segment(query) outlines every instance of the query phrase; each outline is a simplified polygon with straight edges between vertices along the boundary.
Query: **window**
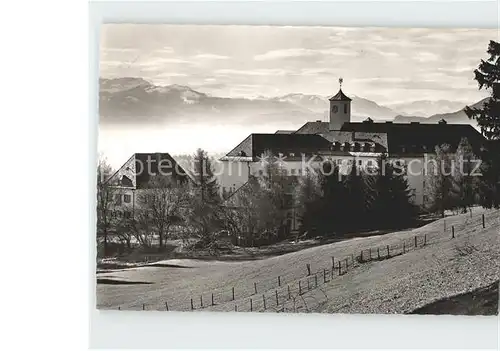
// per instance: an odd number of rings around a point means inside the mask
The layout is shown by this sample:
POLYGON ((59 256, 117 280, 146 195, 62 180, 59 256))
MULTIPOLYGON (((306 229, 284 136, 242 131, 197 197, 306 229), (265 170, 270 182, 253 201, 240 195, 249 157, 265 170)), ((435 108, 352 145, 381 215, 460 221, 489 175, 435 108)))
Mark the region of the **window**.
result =
POLYGON ((296 175, 296 169, 291 169, 290 172, 291 170, 291 175, 296 175))
POLYGON ((262 176, 263 174, 263 170, 259 170, 259 176, 262 176))
POLYGON ((121 204, 121 194, 115 194, 115 203, 119 205, 121 204))
POLYGON ((294 157, 295 155, 295 153, 290 153, 290 157, 294 157))
POLYGON ((131 195, 129 195, 125 194, 124 197, 124 199, 123 199, 125 203, 130 203, 131 201, 131 195))
POLYGON ((344 113, 347 114, 348 112, 348 104, 344 104, 344 113))
POLYGON ((373 161, 372 160, 368 160, 367 162, 367 166, 370 167, 374 166, 373 165, 373 161))
POLYGON ((302 169, 300 169, 302 168, 298 169, 298 174, 301 175, 302 175, 302 169))
POLYGON ((361 166, 363 165, 363 161, 362 160, 358 160, 358 165, 361 166))

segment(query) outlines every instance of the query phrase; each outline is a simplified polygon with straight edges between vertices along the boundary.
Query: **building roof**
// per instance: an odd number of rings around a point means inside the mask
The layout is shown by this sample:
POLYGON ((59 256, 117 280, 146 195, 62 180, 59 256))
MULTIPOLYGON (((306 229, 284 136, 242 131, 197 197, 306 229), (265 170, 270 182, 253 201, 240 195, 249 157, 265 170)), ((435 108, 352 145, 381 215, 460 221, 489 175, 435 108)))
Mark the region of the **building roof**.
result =
POLYGON ((280 153, 289 156, 294 153, 296 157, 300 158, 302 153, 309 155, 317 152, 330 150, 331 143, 326 139, 319 135, 313 134, 251 134, 236 147, 227 154, 225 158, 230 157, 246 157, 250 158, 254 161, 263 154, 269 151, 276 155, 280 153))
POLYGON ((352 101, 352 99, 348 97, 343 93, 342 89, 340 89, 338 93, 330 98, 329 100, 332 101, 352 101))
POLYGON ((295 130, 294 134, 327 134, 329 131, 329 122, 324 122, 317 120, 319 121, 311 122, 307 122, 301 127, 296 131, 295 130))
POLYGON ((134 188, 138 189, 145 188, 152 177, 162 174, 166 176, 170 176, 174 179, 184 181, 189 179, 194 180, 191 173, 184 168, 168 153, 135 153, 105 182, 114 182, 124 187, 134 188))
POLYGON ((390 122, 380 123, 364 123, 348 122, 343 125, 341 131, 351 131, 367 133, 387 133, 387 139, 388 151, 390 154, 434 152, 436 146, 444 144, 449 144, 452 148, 456 148, 463 137, 466 137, 474 150, 479 150, 484 144, 484 138, 479 132, 470 125, 460 124, 431 124, 409 123, 394 123, 390 122))
POLYGON ((294 130, 278 130, 274 133, 277 134, 291 134, 295 132, 294 130))

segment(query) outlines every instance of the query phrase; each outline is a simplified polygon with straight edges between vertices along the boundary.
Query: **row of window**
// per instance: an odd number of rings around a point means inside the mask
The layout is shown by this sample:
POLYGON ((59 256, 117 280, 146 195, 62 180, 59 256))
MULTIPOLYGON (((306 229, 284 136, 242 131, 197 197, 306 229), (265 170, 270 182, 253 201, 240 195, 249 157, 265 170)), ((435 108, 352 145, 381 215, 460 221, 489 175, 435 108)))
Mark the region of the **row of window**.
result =
POLYGON ((111 211, 110 213, 110 217, 113 219, 132 218, 132 212, 130 211, 122 211, 116 210, 118 211, 111 211))

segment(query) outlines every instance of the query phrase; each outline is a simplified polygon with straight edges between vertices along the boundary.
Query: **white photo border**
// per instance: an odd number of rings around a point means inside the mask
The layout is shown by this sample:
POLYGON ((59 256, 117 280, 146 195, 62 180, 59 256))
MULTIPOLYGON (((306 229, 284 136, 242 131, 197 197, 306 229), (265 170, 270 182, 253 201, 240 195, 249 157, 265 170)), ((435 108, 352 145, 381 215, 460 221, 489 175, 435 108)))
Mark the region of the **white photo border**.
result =
MULTIPOLYGON (((95 200, 95 184, 89 184, 90 231, 89 244, 90 347, 102 349, 112 348, 129 349, 172 348, 318 348, 367 349, 372 348, 395 349, 471 349, 498 349, 498 317, 407 316, 403 315, 352 315, 300 314, 295 315, 273 314, 159 312, 98 311, 95 306, 95 200)), ((90 21, 89 51, 90 69, 89 87, 91 124, 89 166, 92 183, 97 155, 99 26, 103 23, 229 24, 262 25, 315 25, 393 27, 498 28, 498 2, 494 1, 412 1, 335 1, 307 2, 303 1, 223 2, 204 1, 162 2, 92 2, 89 7, 90 21)))

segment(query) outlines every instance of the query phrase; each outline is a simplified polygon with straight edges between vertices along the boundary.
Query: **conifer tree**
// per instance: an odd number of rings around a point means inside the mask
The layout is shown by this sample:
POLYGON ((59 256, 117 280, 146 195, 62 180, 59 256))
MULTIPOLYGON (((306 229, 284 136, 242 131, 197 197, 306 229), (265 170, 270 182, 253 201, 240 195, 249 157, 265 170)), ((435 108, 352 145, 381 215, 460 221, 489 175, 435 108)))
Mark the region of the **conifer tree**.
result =
POLYGON ((366 219, 369 205, 366 200, 368 199, 368 189, 366 185, 362 169, 356 165, 355 159, 353 160, 350 171, 343 182, 344 189, 343 190, 345 195, 342 199, 344 211, 347 215, 345 217, 345 228, 354 229, 360 229, 367 226, 366 219))
POLYGON ((445 210, 450 209, 454 206, 454 189, 453 170, 450 153, 451 147, 447 144, 436 146, 436 155, 434 159, 426 165, 427 188, 426 191, 429 197, 429 202, 428 206, 431 211, 437 211, 444 219, 445 215, 445 210))
POLYGON ((212 162, 203 149, 198 149, 193 157, 194 167, 194 183, 195 190, 190 213, 188 219, 192 231, 199 239, 199 247, 208 248, 213 254, 217 250, 216 243, 218 231, 223 227, 223 212, 217 179, 214 175, 212 162))
POLYGON ((307 167, 303 176, 299 178, 298 183, 295 190, 294 199, 299 218, 300 226, 299 230, 302 232, 313 232, 317 230, 319 211, 321 207, 320 202, 322 194, 321 193, 321 187, 319 175, 307 167))
POLYGON ((478 83, 480 90, 484 88, 491 91, 491 98, 484 104, 482 108, 474 108, 466 107, 465 112, 468 117, 477 121, 483 135, 490 140, 500 139, 500 51, 500 43, 491 40, 489 44, 487 52, 490 56, 487 60, 482 60, 477 69, 474 71, 475 79, 478 83))
POLYGON ((479 186, 480 201, 482 206, 488 208, 500 208, 500 148, 494 147, 495 143, 500 143, 500 43, 491 40, 489 44, 487 51, 490 57, 486 60, 482 60, 478 67, 474 72, 480 90, 484 88, 490 91, 490 99, 480 108, 474 108, 466 107, 465 112, 470 119, 476 120, 482 133, 490 142, 483 150, 480 156, 483 162, 481 167, 482 179, 479 186))
POLYGON ((377 172, 373 177, 373 199, 370 209, 370 218, 375 227, 381 228, 398 227, 409 223, 416 216, 416 209, 412 201, 410 188, 407 180, 404 174, 396 171, 392 163, 388 160, 387 155, 384 154, 379 157, 377 164, 377 172))

